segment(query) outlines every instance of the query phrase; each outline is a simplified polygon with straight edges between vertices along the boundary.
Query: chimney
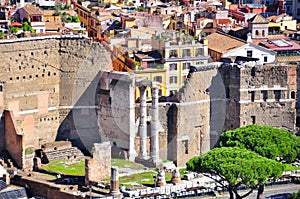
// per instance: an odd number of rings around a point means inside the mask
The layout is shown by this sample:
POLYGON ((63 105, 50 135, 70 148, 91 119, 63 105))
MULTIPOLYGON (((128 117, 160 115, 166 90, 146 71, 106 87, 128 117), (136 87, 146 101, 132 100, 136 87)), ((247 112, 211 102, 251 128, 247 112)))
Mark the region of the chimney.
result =
POLYGON ((25 5, 25 0, 20 0, 20 8, 24 7, 25 5))
POLYGON ((249 32, 247 35, 247 43, 252 43, 252 34, 249 32))

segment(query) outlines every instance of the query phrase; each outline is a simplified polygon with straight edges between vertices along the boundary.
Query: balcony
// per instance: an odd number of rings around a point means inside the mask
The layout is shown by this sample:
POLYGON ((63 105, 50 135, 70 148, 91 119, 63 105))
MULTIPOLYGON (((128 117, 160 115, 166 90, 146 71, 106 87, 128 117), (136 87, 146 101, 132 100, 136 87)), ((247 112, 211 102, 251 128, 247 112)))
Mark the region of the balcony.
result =
POLYGON ((45 26, 45 22, 31 22, 31 26, 34 27, 38 27, 45 26))

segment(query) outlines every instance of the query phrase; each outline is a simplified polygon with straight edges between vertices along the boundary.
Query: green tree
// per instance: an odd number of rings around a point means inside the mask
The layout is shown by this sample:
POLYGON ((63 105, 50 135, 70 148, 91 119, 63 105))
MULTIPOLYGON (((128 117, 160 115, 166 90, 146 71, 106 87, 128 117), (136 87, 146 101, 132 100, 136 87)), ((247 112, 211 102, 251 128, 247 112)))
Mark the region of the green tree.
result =
POLYGON ((248 125, 249 126, 238 128, 234 130, 227 131, 221 134, 220 139, 220 146, 231 147, 237 147, 247 149, 255 152, 261 155, 270 159, 276 159, 280 156, 285 162, 289 163, 294 162, 296 158, 300 158, 300 138, 287 131, 267 126, 248 125))
POLYGON ((65 21, 65 22, 70 23, 72 22, 72 17, 70 16, 68 16, 65 21))
POLYGON ((204 173, 209 173, 218 177, 217 179, 212 177, 220 186, 228 189, 230 195, 230 199, 234 199, 234 194, 237 199, 243 198, 247 196, 252 193, 255 188, 259 188, 258 195, 258 199, 262 196, 264 184, 268 179, 272 178, 276 179, 282 175, 285 166, 281 163, 261 156, 251 151, 245 149, 241 149, 236 147, 222 147, 220 148, 216 148, 203 155, 193 158, 187 162, 187 170, 204 173), (250 191, 242 196, 237 192, 237 189, 241 184, 250 186, 250 191))
POLYGON ((1 31, 0 34, 0 39, 4 39, 4 35, 1 31))
POLYGON ((20 28, 16 27, 11 26, 10 29, 12 34, 14 34, 18 32, 20 30, 18 29, 20 28))
POLYGON ((300 197, 300 190, 296 193, 290 194, 288 197, 288 199, 299 199, 300 197))
POLYGON ((32 27, 28 22, 24 22, 23 25, 23 31, 30 31, 31 33, 35 33, 34 29, 32 27))
POLYGON ((66 20, 68 16, 66 12, 64 12, 61 14, 61 18, 62 22, 66 22, 66 20))
POLYGON ((73 16, 72 18, 72 22, 75 22, 80 23, 80 19, 76 16, 73 16))

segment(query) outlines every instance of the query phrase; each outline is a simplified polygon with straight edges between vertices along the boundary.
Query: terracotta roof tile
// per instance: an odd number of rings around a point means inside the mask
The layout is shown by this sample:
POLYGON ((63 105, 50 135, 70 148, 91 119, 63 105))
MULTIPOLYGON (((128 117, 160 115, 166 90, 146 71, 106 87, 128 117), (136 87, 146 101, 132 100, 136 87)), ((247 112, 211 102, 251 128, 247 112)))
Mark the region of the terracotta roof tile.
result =
POLYGON ((28 5, 24 7, 24 8, 28 14, 43 15, 43 11, 38 7, 32 5, 28 5))
POLYGON ((45 25, 46 31, 56 31, 65 29, 64 25, 63 27, 63 22, 45 22, 45 25))
POLYGON ((18 22, 12 22, 10 26, 18 27, 22 27, 22 24, 18 22))
POLYGON ((268 23, 268 20, 263 17, 262 15, 258 14, 248 20, 249 21, 251 21, 253 23, 268 23))
POLYGON ((300 60, 300 56, 277 56, 276 59, 277 62, 299 62, 300 60))
POLYGON ((215 33, 211 34, 204 38, 208 40, 208 47, 209 49, 220 53, 224 53, 228 52, 228 51, 246 44, 246 42, 236 38, 222 34, 218 33, 215 33))

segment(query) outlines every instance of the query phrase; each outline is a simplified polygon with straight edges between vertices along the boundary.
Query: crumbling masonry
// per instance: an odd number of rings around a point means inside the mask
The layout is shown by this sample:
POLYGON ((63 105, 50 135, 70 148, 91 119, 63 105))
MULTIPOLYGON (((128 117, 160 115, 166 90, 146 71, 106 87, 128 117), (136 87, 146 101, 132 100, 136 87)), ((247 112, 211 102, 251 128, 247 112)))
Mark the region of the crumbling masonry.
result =
POLYGON ((4 41, 0 43, 1 59, 0 105, 2 114, 0 129, 0 150, 7 149, 19 167, 24 167, 24 150, 29 148, 39 149, 44 144, 59 140, 68 140, 88 154, 95 143, 108 141, 112 146, 111 157, 121 157, 142 162, 156 166, 162 160, 167 159, 175 161, 178 166, 184 166, 186 161, 192 157, 206 152, 215 146, 221 132, 227 130, 254 123, 261 125, 268 125, 285 129, 294 132, 296 128, 296 100, 299 96, 297 91, 299 82, 297 66, 280 65, 248 66, 223 66, 219 63, 196 67, 192 72, 177 96, 178 102, 159 102, 157 86, 154 82, 137 79, 132 73, 110 72, 109 56, 100 44, 94 43, 88 39, 75 37, 33 38, 20 40, 4 41), (147 102, 143 90, 147 87, 152 88, 152 102, 147 102), (141 90, 141 96, 140 103, 136 103, 134 93, 136 86, 141 90))

